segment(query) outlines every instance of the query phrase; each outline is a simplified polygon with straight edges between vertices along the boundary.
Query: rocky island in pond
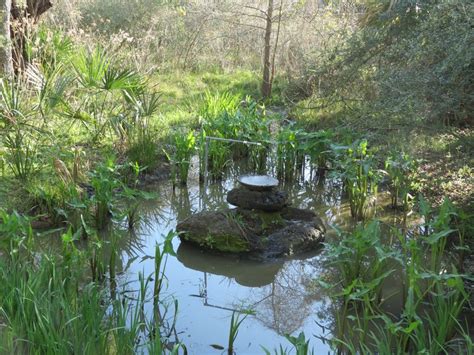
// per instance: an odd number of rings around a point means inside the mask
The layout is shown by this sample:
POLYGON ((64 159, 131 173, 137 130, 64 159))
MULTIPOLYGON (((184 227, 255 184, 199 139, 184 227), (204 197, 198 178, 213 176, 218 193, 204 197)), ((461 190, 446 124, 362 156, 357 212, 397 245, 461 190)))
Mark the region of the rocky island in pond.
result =
POLYGON ((221 252, 234 253, 247 253, 265 258, 277 258, 306 252, 318 248, 324 239, 325 227, 320 218, 313 211, 295 208, 289 206, 286 193, 278 190, 278 180, 265 176, 247 176, 239 178, 240 186, 230 191, 227 196, 227 202, 238 207, 214 211, 205 211, 197 213, 178 223, 177 228, 183 241, 199 245, 200 247, 221 252))

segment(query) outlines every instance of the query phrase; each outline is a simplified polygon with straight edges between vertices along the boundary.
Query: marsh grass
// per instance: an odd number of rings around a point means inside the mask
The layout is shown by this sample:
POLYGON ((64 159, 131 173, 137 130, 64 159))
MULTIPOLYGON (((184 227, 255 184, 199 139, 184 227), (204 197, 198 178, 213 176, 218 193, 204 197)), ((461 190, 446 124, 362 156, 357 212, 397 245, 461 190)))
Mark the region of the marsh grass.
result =
POLYGON ((171 146, 172 152, 171 153, 167 152, 168 158, 173 166, 173 170, 172 174, 173 178, 177 176, 181 185, 186 185, 188 179, 189 171, 191 164, 191 160, 194 154, 196 147, 196 138, 193 131, 189 131, 188 133, 184 132, 177 132, 173 135, 171 139, 173 143, 172 148, 171 146))
MULTIPOLYGON (((0 258, 0 318, 1 322, 0 335, 0 352, 5 353, 26 353, 39 354, 47 353, 128 354, 140 352, 144 346, 154 350, 158 346, 162 349, 162 353, 167 353, 166 340, 159 331, 165 319, 157 315, 150 319, 144 314, 144 306, 148 299, 148 294, 153 278, 139 275, 139 291, 125 297, 123 292, 112 292, 109 297, 103 283, 106 278, 110 281, 110 289, 114 290, 118 257, 118 238, 112 238, 105 253, 104 241, 91 242, 86 249, 77 247, 78 235, 72 233, 71 229, 62 236, 62 247, 59 253, 52 254, 45 252, 35 255, 30 220, 15 213, 11 214, 1 211, 0 236, 2 251, 7 253, 0 258), (84 272, 88 259, 93 260, 96 265, 91 274, 84 272)), ((166 255, 174 253, 170 243, 175 234, 169 234, 162 249, 157 245, 157 268, 154 275, 156 308, 167 307, 156 295, 163 289, 162 283, 166 264, 166 255)), ((170 352, 176 354, 183 348, 182 344, 177 343, 170 352)), ((173 310, 178 311, 176 303, 173 310)), ((163 336, 169 337, 170 331, 163 336)), ((176 321, 175 314, 172 323, 176 321)))
POLYGON ((382 230, 379 222, 373 221, 359 227, 352 233, 347 234, 336 244, 328 244, 327 264, 336 268, 340 277, 340 282, 331 284, 320 282, 323 286, 332 290, 332 298, 339 308, 336 318, 336 334, 333 340, 333 347, 340 352, 354 352, 371 353, 377 351, 400 354, 423 351, 434 353, 455 351, 464 347, 472 347, 472 342, 467 341, 465 335, 469 332, 460 320, 463 309, 468 299, 468 295, 464 287, 463 277, 452 264, 446 249, 447 242, 454 234, 451 224, 455 212, 451 204, 447 201, 437 210, 432 209, 424 199, 420 198, 419 207, 425 221, 423 228, 405 229, 390 229, 397 238, 385 238, 392 241, 387 245, 382 244, 382 230), (398 313, 388 313, 383 306, 383 281, 392 273, 399 272, 397 263, 401 269, 401 290, 397 297, 402 297, 402 307, 398 313))

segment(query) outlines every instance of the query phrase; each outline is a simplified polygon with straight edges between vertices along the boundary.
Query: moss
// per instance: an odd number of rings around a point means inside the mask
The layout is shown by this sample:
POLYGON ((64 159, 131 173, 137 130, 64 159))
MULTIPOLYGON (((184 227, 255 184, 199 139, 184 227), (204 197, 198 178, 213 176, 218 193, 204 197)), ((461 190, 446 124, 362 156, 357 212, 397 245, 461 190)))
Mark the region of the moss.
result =
POLYGON ((231 235, 226 235, 215 237, 208 235, 200 245, 209 249, 216 250, 224 252, 239 253, 243 252, 247 252, 250 250, 248 242, 244 240, 231 235))
POLYGON ((259 211, 255 211, 262 224, 262 229, 273 229, 277 227, 281 227, 285 225, 285 221, 284 220, 279 212, 273 213, 259 211))
POLYGON ((195 243, 204 248, 224 252, 237 253, 241 253, 250 251, 250 247, 249 243, 245 240, 235 236, 229 235, 224 235, 216 237, 211 235, 208 235, 204 238, 197 236, 192 237, 188 235, 183 235, 182 238, 190 242, 195 243))

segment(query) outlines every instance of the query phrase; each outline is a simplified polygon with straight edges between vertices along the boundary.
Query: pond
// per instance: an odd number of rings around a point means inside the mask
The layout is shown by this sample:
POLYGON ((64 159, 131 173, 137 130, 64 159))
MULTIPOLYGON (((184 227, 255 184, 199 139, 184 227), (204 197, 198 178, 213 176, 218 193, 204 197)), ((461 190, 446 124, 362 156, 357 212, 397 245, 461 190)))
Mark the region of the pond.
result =
MULTIPOLYGON (((323 249, 293 258, 268 262, 255 261, 236 256, 214 254, 200 250, 175 238, 173 244, 177 257, 169 256, 166 265, 166 285, 164 302, 169 305, 167 320, 173 325, 173 301, 178 300, 178 310, 175 326, 169 330, 171 341, 180 341, 185 344, 190 354, 220 354, 227 344, 232 313, 251 310, 253 314, 247 315, 240 328, 235 345, 237 354, 262 354, 262 346, 272 351, 281 344, 284 348, 290 345, 285 338, 285 334, 297 335, 303 331, 310 340, 310 345, 317 354, 330 352, 330 348, 325 338, 330 337, 334 322, 334 310, 328 296, 315 280, 327 273, 322 258, 323 249)), ((205 190, 196 179, 191 179, 187 187, 173 189, 171 184, 167 182, 148 188, 157 194, 157 199, 144 202, 142 206, 144 220, 123 247, 121 254, 123 270, 119 278, 119 289, 138 290, 138 272, 146 277, 154 272, 154 257, 156 243, 162 243, 166 234, 175 229, 177 222, 196 212, 230 207, 226 200, 226 194, 237 184, 235 175, 220 182, 211 183, 205 190)), ((300 178, 298 182, 279 187, 286 191, 293 206, 314 210, 327 225, 349 230, 353 225, 348 205, 342 200, 341 183, 336 179, 320 179, 309 175, 305 178, 300 178)), ((329 226, 326 241, 335 238, 335 232, 329 226)), ((378 215, 396 220, 397 216, 384 212, 378 215)), ((152 302, 148 302, 146 311, 148 315, 152 314, 152 302)), ((398 302, 395 297, 393 307, 397 307, 398 302)), ((397 287, 395 279, 392 287, 397 287)))

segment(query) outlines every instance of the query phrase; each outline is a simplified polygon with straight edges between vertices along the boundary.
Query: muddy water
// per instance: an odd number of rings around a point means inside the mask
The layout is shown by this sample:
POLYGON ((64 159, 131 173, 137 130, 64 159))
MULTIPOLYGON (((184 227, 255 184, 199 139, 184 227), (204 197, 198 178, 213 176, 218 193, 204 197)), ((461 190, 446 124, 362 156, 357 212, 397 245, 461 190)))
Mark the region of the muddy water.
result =
MULTIPOLYGON (((272 351, 280 345, 290 348, 290 344, 284 339, 285 334, 298 335, 302 330, 317 354, 329 353, 330 347, 324 339, 331 336, 334 320, 334 310, 328 297, 313 279, 326 273, 322 260, 323 249, 295 258, 264 263, 233 256, 211 254, 181 242, 176 238, 173 243, 177 256, 169 256, 166 265, 166 287, 162 299, 170 305, 166 318, 172 324, 172 302, 177 299, 179 306, 175 329, 170 330, 170 340, 184 342, 190 354, 221 354, 223 350, 219 350, 210 345, 227 346, 231 313, 249 310, 253 312, 242 322, 235 345, 237 354, 263 354, 262 346, 272 351)), ((226 194, 236 183, 236 178, 231 177, 222 183, 214 183, 204 189, 195 181, 190 183, 188 188, 177 188, 174 192, 170 184, 165 183, 151 188, 159 197, 143 204, 142 211, 145 218, 135 233, 125 244, 122 253, 123 272, 120 277, 120 283, 130 289, 137 289, 136 281, 139 271, 146 276, 153 273, 155 245, 163 242, 163 236, 176 227, 177 221, 203 209, 214 210, 229 206, 225 199, 226 194)), ((329 179, 316 181, 315 177, 282 187, 289 193, 289 199, 295 207, 311 209, 318 213, 327 224, 346 229, 352 228, 349 209, 342 199, 340 181, 329 179)), ((149 316, 153 313, 151 301, 146 310, 149 316)), ((327 240, 334 238, 334 234, 329 227, 327 240)))

